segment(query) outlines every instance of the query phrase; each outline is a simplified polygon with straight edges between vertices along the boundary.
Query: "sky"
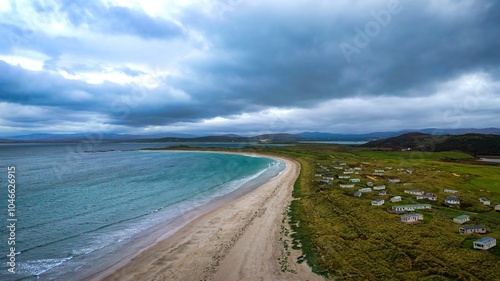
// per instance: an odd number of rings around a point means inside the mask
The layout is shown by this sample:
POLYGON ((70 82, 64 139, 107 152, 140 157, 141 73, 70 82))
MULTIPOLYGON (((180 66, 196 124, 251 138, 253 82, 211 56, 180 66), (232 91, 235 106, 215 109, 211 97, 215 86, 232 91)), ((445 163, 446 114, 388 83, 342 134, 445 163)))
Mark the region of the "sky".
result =
POLYGON ((316 131, 336 133, 359 133, 430 128, 477 128, 500 127, 500 1, 444 0, 437 1, 395 0, 282 1, 278 0, 170 0, 166 1, 100 0, 27 1, 0 0, 0 136, 40 133, 72 133, 93 132, 139 134, 173 133, 254 135, 268 133, 316 131))

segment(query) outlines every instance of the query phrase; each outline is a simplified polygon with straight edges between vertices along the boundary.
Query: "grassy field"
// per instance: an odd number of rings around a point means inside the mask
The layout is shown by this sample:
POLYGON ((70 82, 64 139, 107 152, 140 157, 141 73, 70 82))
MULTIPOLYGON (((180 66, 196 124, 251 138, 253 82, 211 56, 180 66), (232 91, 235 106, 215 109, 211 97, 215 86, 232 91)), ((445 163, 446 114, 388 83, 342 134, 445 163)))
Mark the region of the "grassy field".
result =
POLYGON ((455 152, 432 153, 371 151, 365 149, 315 145, 267 149, 272 152, 294 158, 301 163, 301 174, 295 186, 294 195, 295 199, 290 206, 290 220, 295 240, 294 247, 300 247, 304 254, 298 261, 306 260, 312 267, 314 271, 335 280, 500 280, 500 246, 488 251, 472 250, 472 242, 486 235, 462 235, 458 233, 459 224, 452 222, 453 217, 463 214, 471 215, 471 221, 464 225, 482 224, 488 228, 488 235, 500 239, 500 213, 493 211, 493 206, 484 206, 479 201, 479 197, 489 197, 493 205, 500 204, 500 166, 456 163, 448 160, 457 159, 471 159, 471 155, 455 152), (432 210, 422 211, 424 223, 407 225, 400 222, 400 215, 387 212, 394 204, 429 203, 433 205, 432 210), (341 189, 338 184, 349 181, 335 179, 331 185, 321 185, 314 174, 320 173, 324 176, 335 176, 344 172, 333 167, 338 167, 339 163, 345 163, 348 168, 361 167, 359 174, 351 174, 351 178, 360 178, 362 183, 357 183, 355 188, 341 189), (380 196, 374 191, 359 198, 353 196, 354 191, 365 186, 368 181, 387 186, 387 195, 380 196), (439 199, 435 202, 416 200, 415 196, 404 193, 404 189, 415 189, 434 193, 439 199), (446 188, 457 190, 462 203, 459 207, 450 207, 442 201, 451 194, 443 193, 446 188), (387 202, 382 206, 371 206, 370 201, 381 197, 387 202), (403 196, 403 203, 390 203, 388 199, 395 195, 403 196), (373 177, 374 169, 385 169, 384 176, 373 177), (388 178, 400 178, 402 183, 389 183, 388 178), (410 175, 407 170, 413 170, 410 175))

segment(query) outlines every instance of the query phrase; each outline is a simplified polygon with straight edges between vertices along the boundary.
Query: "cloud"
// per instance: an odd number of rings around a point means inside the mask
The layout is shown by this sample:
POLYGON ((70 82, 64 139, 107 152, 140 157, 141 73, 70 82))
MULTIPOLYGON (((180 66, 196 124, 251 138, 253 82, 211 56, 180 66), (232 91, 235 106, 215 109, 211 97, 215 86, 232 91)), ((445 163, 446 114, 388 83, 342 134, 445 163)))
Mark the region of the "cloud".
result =
MULTIPOLYGON (((450 1, 444 6, 431 1, 319 1, 313 4, 309 1, 300 0, 289 3, 278 1, 244 1, 203 4, 168 2, 155 2, 155 6, 140 6, 139 2, 127 1, 121 6, 106 2, 71 1, 55 2, 33 2, 32 6, 15 6, 0 21, 0 38, 7 38, 6 44, 0 47, 0 93, 0 101, 21 106, 50 107, 54 112, 95 113, 103 124, 130 131, 155 130, 238 132, 242 130, 261 131, 286 131, 315 130, 347 132, 441 126, 495 126, 492 122, 498 115, 498 77, 500 61, 500 38, 494 35, 500 33, 500 2, 450 1), (488 85, 488 99, 478 98, 480 106, 463 110, 459 118, 442 114, 455 108, 457 99, 465 99, 470 78, 475 77, 488 85), (347 58, 341 44, 347 44, 357 50, 347 58), (365 44, 357 44, 362 37, 365 44)), ((40 130, 44 130, 44 115, 49 113, 40 111, 40 130)))

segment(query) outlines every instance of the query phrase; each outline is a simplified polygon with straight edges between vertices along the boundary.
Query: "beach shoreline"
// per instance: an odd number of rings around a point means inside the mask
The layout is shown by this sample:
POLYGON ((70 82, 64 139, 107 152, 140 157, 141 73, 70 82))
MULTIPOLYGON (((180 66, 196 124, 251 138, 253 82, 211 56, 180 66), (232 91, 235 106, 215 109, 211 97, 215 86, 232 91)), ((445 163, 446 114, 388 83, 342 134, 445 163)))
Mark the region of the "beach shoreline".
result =
MULTIPOLYGON (((295 264, 296 257, 302 253, 298 252, 288 256, 289 267, 294 269, 283 271, 278 259, 283 257, 284 249, 280 238, 284 235, 280 231, 285 211, 289 204, 294 183, 300 171, 300 165, 291 159, 263 154, 250 153, 203 151, 187 151, 192 152, 223 153, 236 154, 249 156, 273 158, 285 162, 287 167, 278 175, 256 188, 230 197, 215 204, 190 213, 179 219, 184 223, 168 230, 151 245, 106 269, 84 279, 87 280, 254 280, 258 275, 261 280, 324 280, 311 272, 307 264, 295 264)), ((167 150, 173 152, 186 152, 179 150, 167 150)))

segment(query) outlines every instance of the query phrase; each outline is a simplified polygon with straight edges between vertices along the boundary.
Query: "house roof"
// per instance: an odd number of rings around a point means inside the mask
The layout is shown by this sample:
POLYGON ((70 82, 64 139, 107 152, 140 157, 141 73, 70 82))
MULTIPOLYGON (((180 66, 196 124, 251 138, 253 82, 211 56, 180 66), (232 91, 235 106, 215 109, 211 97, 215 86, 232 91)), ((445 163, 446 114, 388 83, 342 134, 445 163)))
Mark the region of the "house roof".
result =
POLYGON ((383 199, 377 199, 373 200, 373 202, 381 202, 385 200, 383 199))
POLYGON ((417 217, 423 216, 422 214, 418 213, 415 213, 411 214, 407 214, 402 216, 402 218, 417 217))
POLYGON ((492 237, 484 237, 478 240, 474 241, 474 243, 488 243, 494 241, 496 241, 496 239, 492 237))
POLYGON ((457 219, 466 219, 470 217, 467 215, 461 215, 454 218, 457 219))
POLYGON ((461 201, 456 197, 454 196, 450 196, 446 198, 446 201, 461 201))
POLYGON ((398 205, 391 207, 394 208, 400 208, 417 207, 432 206, 429 204, 413 204, 409 205, 398 205))

